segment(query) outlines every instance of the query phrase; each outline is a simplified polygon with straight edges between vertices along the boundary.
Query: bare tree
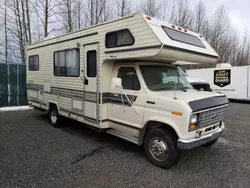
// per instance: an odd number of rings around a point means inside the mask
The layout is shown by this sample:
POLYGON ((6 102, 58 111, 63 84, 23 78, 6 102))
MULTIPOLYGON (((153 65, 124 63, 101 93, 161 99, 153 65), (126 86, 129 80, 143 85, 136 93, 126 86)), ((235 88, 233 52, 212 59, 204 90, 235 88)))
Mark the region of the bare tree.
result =
POLYGON ((210 43, 211 43, 214 48, 218 48, 217 47, 222 39, 225 38, 226 34, 227 33, 230 26, 229 21, 229 19, 225 10, 224 6, 221 6, 216 10, 215 15, 213 15, 212 25, 211 30, 212 34, 210 43))
POLYGON ((22 23, 23 27, 22 25, 24 32, 24 37, 27 43, 28 43, 28 34, 27 30, 26 19, 25 14, 26 16, 25 11, 26 13, 25 9, 24 0, 20 0, 21 6, 22 23))
POLYGON ((132 10, 131 5, 131 0, 115 0, 115 1, 117 8, 117 16, 118 18, 121 17, 125 16, 131 13, 132 10))
POLYGON ((234 28, 232 28, 229 34, 228 39, 228 43, 223 47, 227 49, 226 51, 225 58, 224 62, 227 62, 233 65, 234 67, 237 63, 237 57, 240 50, 239 43, 239 36, 238 31, 234 28))
POLYGON ((146 1, 142 1, 141 6, 141 11, 144 13, 153 17, 157 17, 159 14, 161 7, 161 2, 157 0, 144 0, 146 1))
POLYGON ((106 0, 103 4, 103 10, 101 16, 101 22, 103 22, 113 19, 114 15, 115 17, 113 9, 115 8, 114 5, 115 4, 111 4, 114 2, 106 0))
POLYGON ((87 0, 87 2, 85 8, 85 12, 84 10, 86 21, 85 26, 89 26, 95 25, 102 22, 104 18, 103 19, 103 15, 106 5, 107 1, 105 0, 87 0))
POLYGON ((243 66, 244 65, 248 64, 249 56, 249 44, 250 40, 249 39, 248 31, 246 28, 245 31, 243 35, 242 42, 240 46, 240 51, 238 51, 237 60, 237 65, 243 66))
POLYGON ((172 10, 170 18, 171 23, 172 23, 179 26, 186 28, 192 28, 193 13, 192 12, 189 7, 187 3, 187 0, 175 0, 172 7, 172 10))
POLYGON ((44 13, 44 37, 47 37, 48 35, 48 20, 49 14, 48 16, 49 12, 49 2, 48 1, 50 0, 45 0, 44 13))
POLYGON ((73 22, 75 26, 74 27, 78 29, 81 29, 82 25, 82 19, 83 5, 83 1, 81 0, 76 0, 74 4, 74 9, 73 7, 74 11, 74 15, 76 16, 73 17, 74 21, 73 22))
POLYGON ((74 3, 72 0, 62 0, 59 6, 58 5, 58 9, 60 9, 59 13, 60 17, 60 18, 62 21, 62 29, 65 29, 67 33, 68 32, 72 32, 73 30, 73 24, 74 26, 73 19, 73 15, 75 10, 72 8, 76 8, 74 5, 73 7, 74 3))
POLYGON ((7 64, 8 60, 8 40, 7 25, 7 0, 5 0, 4 5, 4 26, 5 40, 5 61, 7 64))
POLYGON ((26 11, 27 25, 28 39, 28 40, 29 45, 32 41, 31 30, 30 15, 29 4, 29 0, 26 0, 26 11))
POLYGON ((20 0, 14 0, 14 11, 16 19, 16 23, 17 31, 18 40, 20 51, 21 62, 24 63, 26 62, 25 44, 24 33, 23 28, 22 17, 21 13, 20 0))
POLYGON ((21 46, 19 42, 18 33, 14 11, 15 0, 3 0, 1 1, 0 2, 0 7, 3 11, 3 13, 0 17, 0 30, 3 34, 2 35, 3 37, 4 38, 0 37, 0 61, 3 62, 7 63, 16 62, 14 63, 19 62, 20 58, 20 48, 21 46))
POLYGON ((224 7, 222 6, 218 8, 213 16, 211 27, 210 29, 211 35, 208 39, 213 48, 220 54, 220 58, 218 62, 219 63, 223 62, 225 53, 225 49, 227 42, 229 39, 229 34, 232 28, 230 24, 229 19, 224 7))
POLYGON ((203 2, 199 1, 195 8, 195 15, 194 30, 195 32, 202 33, 206 22, 205 23, 206 19, 206 8, 203 2))
POLYGON ((34 10, 35 8, 36 15, 39 19, 40 23, 41 22, 43 30, 43 36, 46 37, 50 35, 52 33, 54 33, 58 31, 60 32, 61 31, 59 19, 58 20, 59 15, 59 11, 57 7, 61 4, 61 0, 38 0, 33 4, 34 10))
POLYGON ((169 0, 162 0, 161 3, 161 7, 159 11, 159 15, 157 16, 162 20, 167 21, 171 18, 169 18, 171 10, 170 7, 171 9, 171 1, 169 0))

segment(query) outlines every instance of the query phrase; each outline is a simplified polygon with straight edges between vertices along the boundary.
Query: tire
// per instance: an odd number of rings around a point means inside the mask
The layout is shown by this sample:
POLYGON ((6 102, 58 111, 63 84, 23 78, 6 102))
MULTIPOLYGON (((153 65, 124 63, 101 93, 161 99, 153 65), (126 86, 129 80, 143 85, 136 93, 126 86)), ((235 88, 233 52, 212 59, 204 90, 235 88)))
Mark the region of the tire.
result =
POLYGON ((215 144, 218 140, 219 139, 215 139, 215 140, 209 142, 203 145, 203 147, 209 147, 215 144))
POLYGON ((177 137, 173 132, 158 128, 154 128, 156 129, 151 129, 146 135, 144 141, 144 149, 148 158, 150 162, 159 167, 166 169, 170 168, 172 166, 177 164, 180 158, 180 151, 177 147, 177 137), (161 152, 164 151, 166 152, 161 152))
POLYGON ((48 116, 50 123, 53 127, 57 127, 55 128, 61 127, 60 122, 60 118, 61 118, 59 114, 56 106, 52 106, 49 111, 48 116))

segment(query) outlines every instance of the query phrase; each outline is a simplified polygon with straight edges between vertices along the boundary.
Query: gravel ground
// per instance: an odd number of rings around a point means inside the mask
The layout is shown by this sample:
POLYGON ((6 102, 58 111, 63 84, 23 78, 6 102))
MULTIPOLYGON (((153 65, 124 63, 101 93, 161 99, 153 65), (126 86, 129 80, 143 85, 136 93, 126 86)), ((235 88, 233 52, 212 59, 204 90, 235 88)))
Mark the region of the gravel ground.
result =
POLYGON ((182 157, 179 164, 168 170, 164 170, 153 165, 147 160, 142 149, 134 145, 127 142, 106 134, 93 131, 74 121, 69 120, 64 122, 65 126, 59 129, 54 128, 49 125, 45 114, 35 110, 15 112, 0 112, 0 187, 6 188, 11 187, 22 187, 26 188, 33 187, 37 188, 44 187, 49 188, 62 187, 82 187, 86 188, 91 187, 115 187, 113 188, 126 187, 136 188, 145 187, 150 187, 154 188, 161 187, 190 187, 194 188, 203 187, 250 188, 250 104, 234 103, 230 103, 228 110, 226 121, 226 130, 219 142, 210 148, 198 148, 188 151, 182 152, 182 157))

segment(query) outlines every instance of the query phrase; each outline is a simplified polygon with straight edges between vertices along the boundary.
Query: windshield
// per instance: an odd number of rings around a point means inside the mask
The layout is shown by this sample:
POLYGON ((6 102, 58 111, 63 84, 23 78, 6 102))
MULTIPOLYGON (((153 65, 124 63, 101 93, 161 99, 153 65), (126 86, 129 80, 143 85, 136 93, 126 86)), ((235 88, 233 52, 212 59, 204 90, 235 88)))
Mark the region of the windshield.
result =
POLYGON ((192 87, 186 79, 180 72, 177 68, 168 66, 160 65, 140 65, 141 72, 147 86, 150 90, 154 91, 175 90, 192 89, 192 87))

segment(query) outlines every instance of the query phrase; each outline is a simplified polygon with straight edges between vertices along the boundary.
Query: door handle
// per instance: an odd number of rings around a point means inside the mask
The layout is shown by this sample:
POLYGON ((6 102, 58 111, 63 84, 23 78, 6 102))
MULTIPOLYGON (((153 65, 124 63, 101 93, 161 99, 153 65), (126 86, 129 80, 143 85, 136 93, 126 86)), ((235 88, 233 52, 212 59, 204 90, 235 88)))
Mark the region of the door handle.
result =
POLYGON ((151 101, 145 101, 149 104, 155 104, 155 102, 151 101))

